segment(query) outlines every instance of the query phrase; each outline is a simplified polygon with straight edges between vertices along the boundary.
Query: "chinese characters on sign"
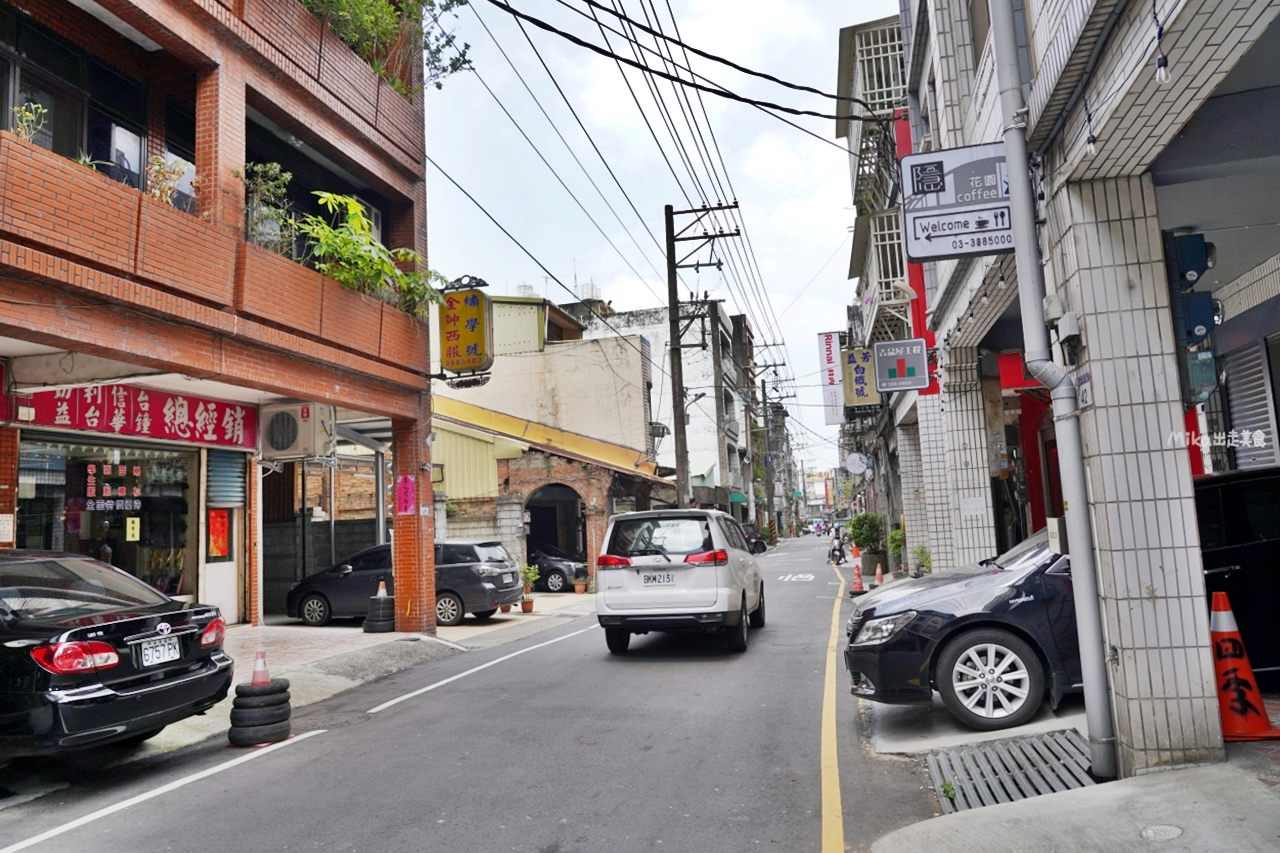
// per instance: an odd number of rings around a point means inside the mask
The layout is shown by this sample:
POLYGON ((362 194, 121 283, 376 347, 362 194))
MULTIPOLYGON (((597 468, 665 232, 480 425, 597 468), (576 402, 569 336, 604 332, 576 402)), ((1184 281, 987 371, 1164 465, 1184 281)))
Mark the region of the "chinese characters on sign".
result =
POLYGON ((902 157, 901 166, 906 181, 903 203, 905 248, 908 259, 915 262, 1012 252, 1014 247, 1003 141, 983 145, 934 151, 902 157))
POLYGON ((825 424, 838 425, 844 423, 843 410, 844 403, 843 378, 840 361, 840 333, 836 332, 819 333, 821 376, 825 424))
POLYGON ((873 348, 876 387, 881 392, 926 389, 930 383, 927 345, 925 339, 910 339, 874 343, 873 348))
POLYGON ((1251 431, 1247 430, 1239 431, 1233 429, 1228 432, 1203 433, 1179 432, 1170 433, 1166 443, 1167 447, 1182 447, 1197 446, 1204 451, 1212 447, 1251 448, 1251 447, 1262 448, 1267 446, 1267 437, 1261 430, 1251 431))
POLYGON ((25 424, 65 428, 117 435, 193 442, 211 445, 251 449, 257 444, 257 411, 256 407, 122 384, 110 384, 34 392, 30 395, 28 404, 35 416, 25 424))
POLYGON ((843 370, 844 405, 848 407, 878 407, 882 401, 874 381, 874 370, 872 350, 864 348, 852 348, 842 351, 843 370))
POLYGON ((439 335, 442 370, 452 372, 481 372, 489 369, 493 362, 492 323, 492 302, 478 289, 446 291, 443 304, 439 308, 439 335))

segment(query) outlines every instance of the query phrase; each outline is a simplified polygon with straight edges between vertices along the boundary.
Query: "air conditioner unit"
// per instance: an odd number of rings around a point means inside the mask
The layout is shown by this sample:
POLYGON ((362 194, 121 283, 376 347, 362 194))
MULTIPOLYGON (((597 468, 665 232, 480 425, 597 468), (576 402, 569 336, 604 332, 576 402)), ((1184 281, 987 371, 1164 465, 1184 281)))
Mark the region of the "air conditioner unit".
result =
POLYGON ((286 460, 329 455, 333 452, 336 434, 335 407, 314 403, 294 403, 265 406, 261 418, 261 448, 263 460, 286 460))

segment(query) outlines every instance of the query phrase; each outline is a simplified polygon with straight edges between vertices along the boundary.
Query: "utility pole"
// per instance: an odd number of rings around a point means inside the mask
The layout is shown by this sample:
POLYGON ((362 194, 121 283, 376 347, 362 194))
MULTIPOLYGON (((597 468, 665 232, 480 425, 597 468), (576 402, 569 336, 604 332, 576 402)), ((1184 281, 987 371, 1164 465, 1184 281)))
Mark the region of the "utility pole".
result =
POLYGON ((731 232, 719 231, 712 233, 704 229, 695 235, 686 233, 713 212, 738 208, 737 202, 729 205, 719 205, 690 210, 675 211, 671 204, 664 207, 668 284, 669 329, 676 465, 677 508, 687 508, 691 494, 686 426, 685 388, 683 382, 683 329, 681 325, 678 272, 682 268, 699 269, 702 265, 720 269, 721 261, 685 263, 694 254, 717 239, 739 236, 737 228, 731 232), (696 214, 696 218, 677 233, 675 226, 675 215, 696 214), (677 258, 677 243, 694 241, 698 244, 683 258, 677 258))
POLYGON ((773 461, 772 451, 773 447, 770 419, 770 406, 767 396, 766 380, 761 379, 761 403, 763 414, 765 469, 765 492, 768 523, 771 525, 775 523, 773 461))
POLYGON ((1116 776, 1115 738, 1111 710, 1094 553, 1076 387, 1069 373, 1053 361, 1043 307, 1045 287, 1026 139, 1027 106, 1024 101, 1017 51, 1014 11, 1011 0, 991 0, 990 12, 996 72, 1002 112, 1010 205, 1027 371, 1050 390, 1055 422, 1082 671, 1092 774, 1105 780, 1116 776))

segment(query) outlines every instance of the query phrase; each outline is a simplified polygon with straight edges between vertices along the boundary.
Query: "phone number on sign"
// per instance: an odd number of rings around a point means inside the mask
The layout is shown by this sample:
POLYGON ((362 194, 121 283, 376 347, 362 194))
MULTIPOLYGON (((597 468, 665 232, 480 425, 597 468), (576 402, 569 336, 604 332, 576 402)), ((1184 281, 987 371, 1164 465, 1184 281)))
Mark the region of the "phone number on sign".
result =
POLYGON ((952 249, 973 249, 1005 246, 1013 247, 1013 238, 1011 234, 997 234, 995 235, 985 235, 966 238, 952 238, 952 249))

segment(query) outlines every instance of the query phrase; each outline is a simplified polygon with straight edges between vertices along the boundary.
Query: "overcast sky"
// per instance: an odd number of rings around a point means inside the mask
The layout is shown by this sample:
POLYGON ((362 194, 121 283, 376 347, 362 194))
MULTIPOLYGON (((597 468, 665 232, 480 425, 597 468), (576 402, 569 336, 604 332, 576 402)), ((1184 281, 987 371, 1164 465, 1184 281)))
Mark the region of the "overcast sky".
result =
MULTIPOLYGON (((665 300, 665 260, 574 120, 513 18, 487 0, 471 0, 473 9, 462 9, 455 26, 460 39, 470 44, 475 69, 599 225, 598 231, 473 74, 459 74, 426 95, 428 153, 565 284, 594 282, 616 310, 653 307, 665 300), (621 220, 604 203, 476 18, 478 12, 621 220)), ((786 357, 799 388, 792 410, 812 432, 793 425, 792 434, 809 469, 837 466, 836 428, 824 425, 818 381, 817 333, 842 329, 851 291, 847 276, 852 208, 847 158, 838 149, 747 106, 704 94, 705 106, 746 224, 763 284, 786 346, 786 357)), ((830 93, 836 88, 838 28, 897 13, 893 0, 847 3, 828 0, 671 0, 684 42, 747 67, 830 93)), ((652 234, 663 240, 663 205, 686 203, 615 62, 527 24, 528 33, 652 234)), ((558 303, 571 299, 436 170, 428 168, 429 265, 452 278, 469 273, 487 280, 496 294, 513 294, 525 283, 558 303)), ((830 114, 836 102, 778 86, 694 57, 694 70, 738 94, 830 114)), ((731 275, 706 269, 682 274, 686 282, 756 319, 756 342, 770 342, 771 335, 760 326, 758 297, 744 296, 731 275)), ((600 30, 556 0, 510 0, 513 7, 601 45, 600 30)), ((688 192, 694 192, 638 71, 628 75, 688 192)), ((833 120, 787 117, 826 140, 835 141, 833 120)), ((625 0, 628 15, 642 17, 641 0, 625 0)), ((759 362, 779 361, 774 349, 758 351, 759 362)), ((662 83, 667 102, 677 109, 670 84, 662 83)), ((584 0, 564 0, 585 11, 584 0)), ((665 19, 665 0, 655 0, 665 19)))

